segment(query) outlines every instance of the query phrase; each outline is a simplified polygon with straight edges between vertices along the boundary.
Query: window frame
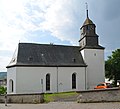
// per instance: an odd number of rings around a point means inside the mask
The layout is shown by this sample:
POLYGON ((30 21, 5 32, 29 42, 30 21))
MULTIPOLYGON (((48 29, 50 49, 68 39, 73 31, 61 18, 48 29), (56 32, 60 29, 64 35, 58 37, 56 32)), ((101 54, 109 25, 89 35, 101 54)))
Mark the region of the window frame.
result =
POLYGON ((50 74, 48 74, 50 73, 46 74, 46 91, 50 91, 50 74))
POLYGON ((76 89, 76 73, 73 73, 72 76, 72 89, 76 89))

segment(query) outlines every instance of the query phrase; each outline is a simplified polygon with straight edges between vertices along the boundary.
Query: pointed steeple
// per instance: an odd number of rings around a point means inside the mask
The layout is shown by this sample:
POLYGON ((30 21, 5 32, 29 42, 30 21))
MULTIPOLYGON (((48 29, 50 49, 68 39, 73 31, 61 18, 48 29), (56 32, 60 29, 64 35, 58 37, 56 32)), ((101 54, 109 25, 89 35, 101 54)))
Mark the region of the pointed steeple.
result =
MULTIPOLYGON (((83 26, 90 24, 95 24, 92 22, 93 21, 89 19, 88 10, 88 4, 86 2, 86 17, 87 17, 84 23, 83 22, 83 26)), ((82 28, 82 27, 81 26, 81 28, 82 28)))
POLYGON ((91 21, 88 15, 88 5, 86 2, 86 13, 87 17, 81 28, 80 27, 81 32, 81 36, 79 42, 81 48, 87 47, 92 48, 94 48, 99 47, 97 48, 101 47, 99 45, 98 35, 96 33, 96 27, 94 23, 93 24, 92 19, 91 21))
POLYGON ((81 31, 81 35, 96 35, 96 31, 95 30, 96 26, 95 25, 92 21, 92 19, 91 21, 88 15, 88 4, 86 2, 86 16, 87 14, 86 19, 83 24, 81 28, 79 28, 83 31, 81 31))

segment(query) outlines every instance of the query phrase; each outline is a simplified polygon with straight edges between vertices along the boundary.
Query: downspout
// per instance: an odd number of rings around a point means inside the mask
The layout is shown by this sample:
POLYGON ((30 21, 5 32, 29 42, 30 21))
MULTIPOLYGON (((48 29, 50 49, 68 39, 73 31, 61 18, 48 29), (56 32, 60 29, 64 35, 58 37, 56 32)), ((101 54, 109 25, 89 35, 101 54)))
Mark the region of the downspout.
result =
POLYGON ((57 93, 58 91, 58 66, 57 68, 57 93))
POLYGON ((85 70, 85 90, 87 90, 87 69, 86 71, 87 67, 86 65, 85 70))

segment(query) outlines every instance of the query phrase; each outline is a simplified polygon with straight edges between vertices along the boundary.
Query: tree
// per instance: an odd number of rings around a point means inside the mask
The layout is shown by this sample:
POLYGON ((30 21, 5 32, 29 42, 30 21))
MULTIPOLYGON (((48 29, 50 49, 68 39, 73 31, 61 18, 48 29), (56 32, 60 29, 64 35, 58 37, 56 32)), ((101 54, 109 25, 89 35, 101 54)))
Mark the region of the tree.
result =
POLYGON ((118 50, 113 51, 111 56, 108 56, 108 60, 106 61, 105 62, 105 74, 106 78, 109 78, 109 80, 114 80, 114 86, 117 86, 117 80, 120 80, 120 49, 116 49, 118 50))
POLYGON ((6 88, 2 86, 0 86, 0 94, 5 94, 7 89, 8 88, 6 88))

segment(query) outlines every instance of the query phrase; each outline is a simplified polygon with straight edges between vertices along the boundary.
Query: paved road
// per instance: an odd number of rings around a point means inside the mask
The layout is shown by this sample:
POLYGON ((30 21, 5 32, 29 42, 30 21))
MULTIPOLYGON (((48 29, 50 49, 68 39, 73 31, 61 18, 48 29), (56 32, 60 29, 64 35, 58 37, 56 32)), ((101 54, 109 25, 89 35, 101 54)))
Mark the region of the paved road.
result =
POLYGON ((4 106, 4 104, 0 104, 0 109, 120 109, 120 102, 108 103, 82 103, 68 102, 52 102, 54 103, 42 104, 8 104, 8 106, 4 106))

